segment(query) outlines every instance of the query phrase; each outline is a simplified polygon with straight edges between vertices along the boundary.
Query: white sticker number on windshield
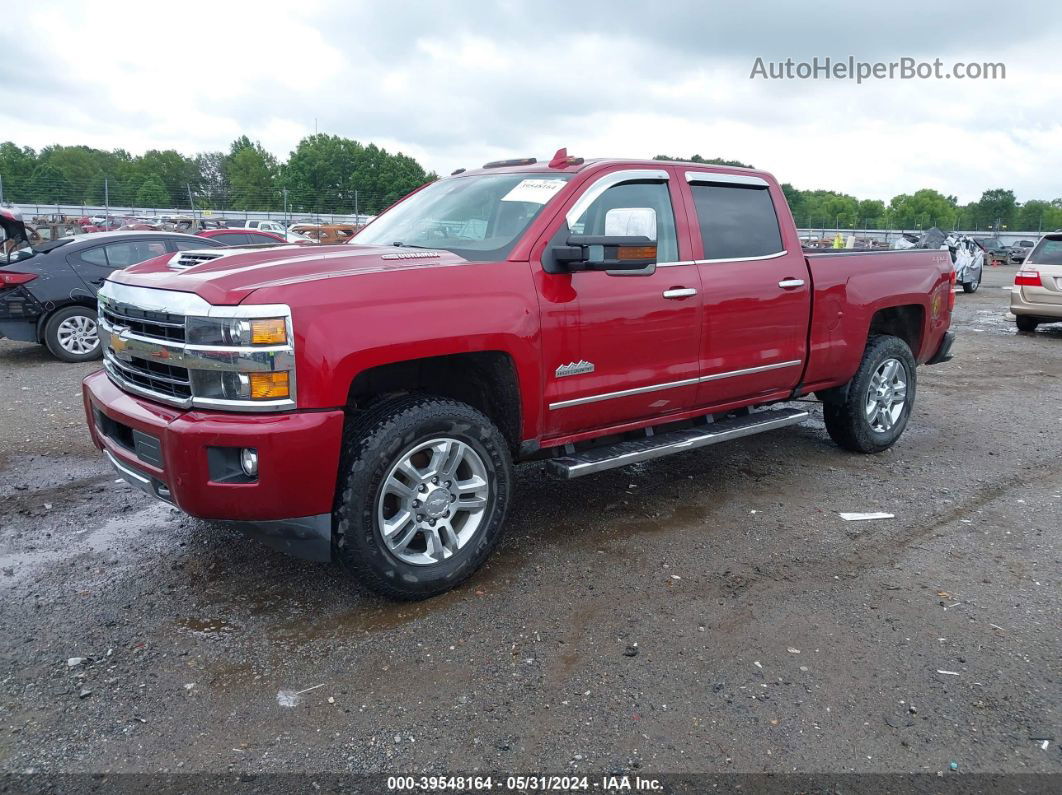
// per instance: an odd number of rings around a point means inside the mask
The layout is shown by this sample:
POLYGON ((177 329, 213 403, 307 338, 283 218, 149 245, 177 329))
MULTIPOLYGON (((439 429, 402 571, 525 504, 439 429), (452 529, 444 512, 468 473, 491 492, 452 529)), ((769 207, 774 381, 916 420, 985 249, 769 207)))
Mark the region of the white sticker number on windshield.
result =
POLYGON ((524 202, 545 205, 564 185, 566 180, 550 179, 524 179, 502 197, 502 201, 524 202))

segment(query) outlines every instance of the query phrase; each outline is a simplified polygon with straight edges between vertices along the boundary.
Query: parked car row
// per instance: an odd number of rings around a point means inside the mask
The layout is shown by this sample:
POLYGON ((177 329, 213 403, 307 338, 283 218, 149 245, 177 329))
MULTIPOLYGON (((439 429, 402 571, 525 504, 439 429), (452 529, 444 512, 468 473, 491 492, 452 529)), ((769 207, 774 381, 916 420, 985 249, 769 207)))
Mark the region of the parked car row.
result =
POLYGON ((144 231, 120 231, 61 238, 34 246, 18 239, 17 225, 4 223, 4 256, 0 263, 0 336, 45 345, 56 358, 69 362, 88 361, 102 356, 97 331, 97 292, 109 274, 161 255, 192 249, 220 247, 223 243, 212 238, 168 232, 144 231))

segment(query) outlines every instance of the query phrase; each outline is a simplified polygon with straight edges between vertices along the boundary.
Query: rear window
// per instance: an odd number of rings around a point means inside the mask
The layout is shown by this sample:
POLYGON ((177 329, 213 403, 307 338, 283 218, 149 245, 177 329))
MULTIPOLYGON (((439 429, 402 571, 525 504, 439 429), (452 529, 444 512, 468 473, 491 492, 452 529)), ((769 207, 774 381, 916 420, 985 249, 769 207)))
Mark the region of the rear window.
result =
POLYGON ((1031 264, 1054 265, 1062 265, 1062 238, 1044 238, 1040 242, 1027 257, 1026 263, 1031 264))
POLYGON ((708 183, 690 185, 695 205, 706 259, 745 259, 777 254, 783 251, 778 221, 769 192, 766 187, 708 183))

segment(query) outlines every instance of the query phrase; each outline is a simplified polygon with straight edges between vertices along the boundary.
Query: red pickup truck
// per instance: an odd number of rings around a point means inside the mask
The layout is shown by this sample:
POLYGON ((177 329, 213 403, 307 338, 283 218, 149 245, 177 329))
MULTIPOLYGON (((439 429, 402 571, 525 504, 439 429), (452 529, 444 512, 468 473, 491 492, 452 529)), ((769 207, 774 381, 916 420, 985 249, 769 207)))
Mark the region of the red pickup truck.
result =
POLYGON ((98 294, 105 369, 84 380, 84 402, 93 440, 125 480, 199 518, 238 521, 277 547, 310 559, 338 559, 365 584, 393 598, 420 599, 453 587, 479 568, 495 545, 513 500, 513 462, 544 459, 554 476, 572 478, 798 423, 809 413, 786 402, 810 394, 822 400, 828 433, 842 448, 867 453, 885 450, 903 434, 915 399, 916 367, 949 359, 955 276, 946 251, 804 253, 780 186, 768 172, 660 161, 582 160, 560 152, 547 164, 528 160, 496 162, 428 184, 390 208, 345 245, 227 252, 221 249, 179 252, 115 272, 98 294))

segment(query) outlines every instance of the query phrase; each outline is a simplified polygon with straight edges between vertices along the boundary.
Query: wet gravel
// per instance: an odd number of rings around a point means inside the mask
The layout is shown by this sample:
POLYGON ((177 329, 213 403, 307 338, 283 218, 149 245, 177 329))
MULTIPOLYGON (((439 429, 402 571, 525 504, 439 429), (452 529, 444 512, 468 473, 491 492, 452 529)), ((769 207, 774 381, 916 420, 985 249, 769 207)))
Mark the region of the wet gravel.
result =
POLYGON ((90 448, 77 387, 92 365, 60 365, 36 347, 0 340, 0 771, 337 771, 946 772, 954 761, 962 772, 1062 772, 1059 717, 1062 493, 1062 326, 1019 335, 1005 310, 1010 269, 991 269, 979 294, 958 296, 956 360, 921 372, 915 417, 898 447, 873 458, 844 454, 831 444, 820 422, 568 483, 547 481, 539 464, 521 468, 510 531, 489 565, 458 591, 414 605, 386 603, 355 589, 336 566, 294 561, 224 528, 193 520, 118 482, 90 448), (840 511, 886 511, 895 519, 845 523, 840 511))

